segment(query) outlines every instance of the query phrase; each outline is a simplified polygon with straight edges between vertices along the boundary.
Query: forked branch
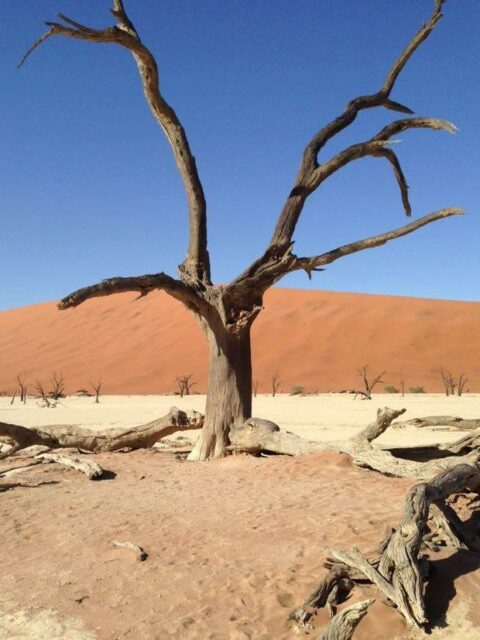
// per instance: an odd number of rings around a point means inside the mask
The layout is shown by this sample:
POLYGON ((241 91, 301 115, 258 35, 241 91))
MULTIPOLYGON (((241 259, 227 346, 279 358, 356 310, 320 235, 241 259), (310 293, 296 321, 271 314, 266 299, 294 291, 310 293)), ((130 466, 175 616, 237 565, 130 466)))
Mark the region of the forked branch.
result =
MULTIPOLYGON (((416 50, 429 36, 442 17, 442 6, 445 0, 435 0, 434 10, 428 22, 420 28, 394 63, 389 72, 384 83, 378 92, 370 95, 360 96, 350 101, 343 112, 319 131, 309 142, 304 151, 300 168, 293 187, 281 212, 268 249, 266 253, 267 258, 273 253, 280 256, 291 244, 295 228, 307 198, 332 171, 327 171, 327 175, 323 176, 321 167, 318 163, 318 154, 327 142, 354 122, 359 112, 365 109, 376 107, 384 107, 391 110, 409 114, 414 113, 411 109, 391 99, 390 96, 399 75, 416 50)), ((347 154, 342 166, 355 157, 364 157, 356 155, 358 144, 342 153, 347 154)), ((377 138, 381 140, 387 140, 393 135, 394 128, 389 136, 377 138)), ((414 118, 410 126, 421 126, 414 123, 420 119, 414 118)), ((411 122, 407 120, 399 122, 411 122)), ((432 126, 426 124, 422 126, 432 126)))
POLYGON ((111 43, 119 45, 130 50, 137 64, 147 102, 155 118, 164 132, 172 148, 178 170, 182 179, 188 200, 190 229, 188 253, 186 259, 178 268, 182 279, 196 283, 210 284, 210 268, 207 241, 206 203, 202 185, 198 174, 194 157, 192 153, 184 130, 176 113, 163 97, 160 91, 158 69, 154 56, 142 42, 133 24, 126 14, 122 0, 114 0, 112 12, 117 21, 117 25, 103 29, 93 29, 59 13, 59 22, 46 22, 49 30, 35 41, 19 63, 20 67, 33 51, 52 36, 64 36, 96 43, 111 43))

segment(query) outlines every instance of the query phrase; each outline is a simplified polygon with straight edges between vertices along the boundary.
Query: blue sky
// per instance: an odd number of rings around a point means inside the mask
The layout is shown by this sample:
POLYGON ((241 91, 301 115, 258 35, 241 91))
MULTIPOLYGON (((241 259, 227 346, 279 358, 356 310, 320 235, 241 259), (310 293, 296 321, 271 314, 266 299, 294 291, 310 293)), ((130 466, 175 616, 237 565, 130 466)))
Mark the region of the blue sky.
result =
MULTIPOLYGON (((109 1, 48 0, 0 2, 0 20, 4 33, 0 48, 2 88, 0 99, 0 202, 2 239, 0 257, 0 309, 60 298, 75 289, 107 277, 166 271, 173 274, 185 255, 187 238, 187 204, 169 147, 146 105, 130 53, 112 45, 97 45, 58 38, 46 42, 19 71, 15 65, 31 42, 43 31, 42 20, 54 19, 59 11, 94 27, 110 25, 109 1)), ((303 148, 313 133, 342 110, 349 98, 378 90, 394 58, 432 10, 431 0, 388 2, 381 0, 194 0, 126 0, 125 4, 142 37, 158 59, 162 93, 175 108, 186 129, 204 185, 209 209, 209 245, 215 281, 228 281, 263 252, 296 173, 303 148)), ((414 218, 447 206, 462 206, 468 215, 442 221, 384 247, 343 259, 309 281, 303 273, 287 277, 280 286, 472 300, 479 300, 479 181, 480 129, 478 123, 480 87, 478 30, 480 3, 469 0, 449 0, 443 21, 406 67, 391 96, 422 114, 451 120, 461 129, 455 137, 442 132, 408 131, 397 148, 409 184, 414 218)), ((296 253, 312 255, 407 222, 390 168, 380 158, 356 161, 323 184, 307 204, 296 234, 296 253)), ((325 151, 324 157, 344 146, 368 138, 396 115, 380 109, 365 113, 325 151)))

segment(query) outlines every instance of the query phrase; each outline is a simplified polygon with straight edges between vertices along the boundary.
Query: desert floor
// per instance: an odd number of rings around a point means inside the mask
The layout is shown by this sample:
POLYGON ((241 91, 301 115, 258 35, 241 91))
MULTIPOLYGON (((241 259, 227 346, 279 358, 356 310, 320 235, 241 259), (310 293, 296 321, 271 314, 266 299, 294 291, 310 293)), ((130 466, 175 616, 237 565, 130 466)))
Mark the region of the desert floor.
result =
MULTIPOLYGON (((302 458, 236 456, 208 463, 188 463, 168 452, 138 451, 127 454, 107 453, 96 456, 101 465, 112 472, 110 479, 90 483, 82 474, 53 465, 38 465, 13 477, 33 485, 27 488, 19 487, 0 494, 1 549, 0 598, 0 638, 23 640, 121 640, 205 639, 216 640, 285 640, 295 638, 316 638, 326 619, 320 616, 314 619, 315 630, 298 632, 287 625, 288 610, 302 601, 323 575, 323 562, 332 547, 358 546, 363 552, 375 548, 387 525, 398 525, 411 480, 390 478, 354 467, 347 456, 325 452, 302 458), (146 562, 138 562, 132 552, 112 547, 112 540, 133 541, 150 553, 146 562)), ((427 415, 480 416, 480 395, 447 398, 439 395, 377 396, 371 401, 353 400, 353 396, 335 394, 304 397, 256 397, 253 414, 270 419, 308 439, 323 441, 347 438, 373 419, 378 406, 407 407, 405 419, 427 415)), ((96 406, 91 398, 68 398, 55 409, 40 408, 30 399, 25 407, 0 397, 0 421, 28 425, 68 423, 100 428, 141 424, 166 413, 172 405, 203 411, 205 396, 108 396, 96 406)), ((433 574, 426 588, 427 609, 435 622, 431 638, 469 640, 479 637, 480 613, 475 603, 480 585, 480 556, 472 553, 436 554, 433 574)), ((406 628, 398 613, 377 600, 355 633, 355 640, 411 639, 417 636, 406 628)), ((439 441, 459 437, 450 430, 391 429, 381 439, 393 443, 439 441)), ((18 465, 18 458, 1 461, 0 470, 18 465)))

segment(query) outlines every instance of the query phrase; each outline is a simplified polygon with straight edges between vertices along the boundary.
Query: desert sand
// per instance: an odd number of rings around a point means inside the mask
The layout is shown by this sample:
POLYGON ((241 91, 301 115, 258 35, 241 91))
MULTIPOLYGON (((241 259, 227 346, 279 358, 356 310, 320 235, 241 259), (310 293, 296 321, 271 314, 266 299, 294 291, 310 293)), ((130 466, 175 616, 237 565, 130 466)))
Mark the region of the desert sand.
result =
MULTIPOLYGON (((289 609, 300 604, 324 573, 323 562, 331 548, 357 546, 363 551, 374 549, 387 526, 398 524, 411 480, 385 477, 353 466, 348 456, 326 452, 299 458, 278 457, 256 458, 240 455, 207 463, 189 463, 169 452, 137 451, 127 454, 106 452, 95 457, 110 472, 110 479, 90 483, 82 474, 53 465, 34 467, 15 476, 38 487, 13 489, 0 495, 2 570, 0 577, 0 638, 30 640, 112 640, 116 639, 161 640, 290 640, 294 638, 316 638, 326 620, 323 613, 314 619, 314 631, 297 631, 286 624, 289 609), (112 540, 129 540, 143 547, 150 557, 139 563, 132 552, 112 547, 112 540)), ((281 426, 313 440, 325 441, 349 436, 371 421, 378 406, 406 406, 407 417, 447 413, 470 417, 480 416, 480 396, 375 396, 372 401, 353 400, 352 396, 334 394, 309 397, 256 397, 253 413, 276 420, 281 426)), ((6 398, 0 400, 0 421, 30 425, 66 422, 98 428, 137 424, 163 414, 173 403, 183 409, 203 409, 205 396, 176 397, 158 396, 111 396, 95 405, 91 398, 68 398, 55 409, 39 408, 34 400, 11 406, 6 398)), ((425 592, 428 611, 434 622, 431 638, 465 640, 477 639, 480 616, 475 603, 480 585, 480 561, 475 553, 435 554, 434 572, 425 592)), ((398 613, 377 600, 354 634, 360 640, 408 640, 417 636, 407 629, 398 613)), ((417 429, 390 429, 381 437, 392 442, 449 440, 460 435, 447 430, 417 429)), ((0 470, 19 464, 13 457, 0 463, 0 470)), ((361 599, 374 593, 366 589, 361 599)))
MULTIPOLYGON (((436 372, 439 367, 451 368, 453 375, 468 374, 470 391, 480 391, 480 303, 416 299, 401 297, 284 289, 271 289, 265 296, 265 309, 253 325, 252 338, 254 379, 258 380, 260 392, 269 392, 272 375, 278 370, 282 390, 288 393, 293 385, 302 385, 310 392, 349 389, 359 384, 354 372, 363 364, 370 364, 372 372, 388 371, 384 381, 399 388, 402 375, 406 378, 406 387, 423 386, 429 392, 441 391, 441 380, 436 372)), ((62 371, 69 392, 89 386, 90 381, 103 377, 105 393, 114 394, 166 393, 175 391, 175 376, 192 373, 198 392, 206 392, 207 350, 203 336, 192 315, 176 301, 162 293, 153 293, 138 300, 134 294, 124 294, 89 301, 77 308, 60 312, 53 302, 0 312, 0 391, 13 391, 17 374, 21 373, 32 386, 37 380, 46 383, 53 371, 62 371)))

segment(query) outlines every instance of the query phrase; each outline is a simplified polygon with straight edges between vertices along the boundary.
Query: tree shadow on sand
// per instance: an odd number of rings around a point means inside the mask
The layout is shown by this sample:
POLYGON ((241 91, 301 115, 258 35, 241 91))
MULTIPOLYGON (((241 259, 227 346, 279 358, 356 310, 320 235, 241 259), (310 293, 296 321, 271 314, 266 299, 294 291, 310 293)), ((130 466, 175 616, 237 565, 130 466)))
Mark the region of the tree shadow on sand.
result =
POLYGON ((464 550, 457 550, 450 556, 431 561, 431 577, 426 586, 425 595, 426 614, 431 623, 425 630, 429 632, 436 628, 444 628, 448 626, 446 618, 450 603, 457 594, 455 582, 460 577, 474 572, 480 568, 480 553, 464 550))

